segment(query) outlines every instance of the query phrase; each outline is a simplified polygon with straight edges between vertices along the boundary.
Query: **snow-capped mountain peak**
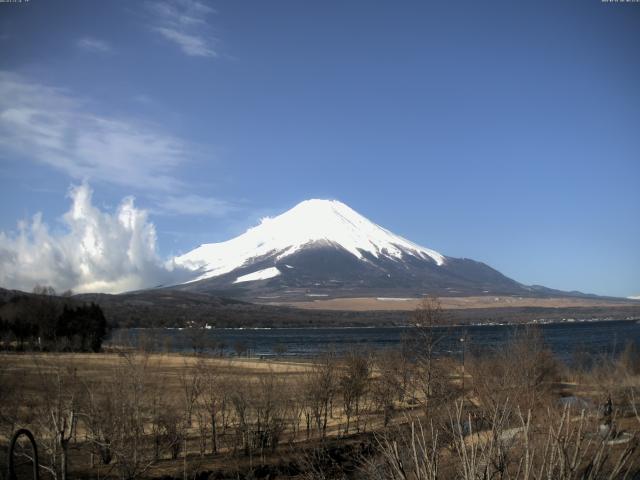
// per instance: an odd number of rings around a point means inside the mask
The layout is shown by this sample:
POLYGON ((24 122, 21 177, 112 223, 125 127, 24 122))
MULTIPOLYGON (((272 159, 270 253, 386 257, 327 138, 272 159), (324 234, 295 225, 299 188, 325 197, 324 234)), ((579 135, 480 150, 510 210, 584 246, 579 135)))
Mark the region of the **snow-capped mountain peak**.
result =
MULTIPOLYGON (((395 234, 372 222, 343 203, 336 200, 311 199, 302 202, 277 217, 263 219, 260 224, 247 230, 244 234, 225 242, 205 244, 175 259, 176 263, 190 268, 199 270, 200 274, 194 281, 219 276, 244 266, 250 265, 254 260, 274 255, 274 262, 296 253, 305 247, 320 243, 333 245, 343 249, 359 259, 364 260, 366 252, 376 258, 383 257, 401 259, 407 255, 435 262, 439 267, 445 263, 445 257, 436 251, 423 247, 395 234)), ((269 270, 271 274, 278 274, 273 271, 269 270)))

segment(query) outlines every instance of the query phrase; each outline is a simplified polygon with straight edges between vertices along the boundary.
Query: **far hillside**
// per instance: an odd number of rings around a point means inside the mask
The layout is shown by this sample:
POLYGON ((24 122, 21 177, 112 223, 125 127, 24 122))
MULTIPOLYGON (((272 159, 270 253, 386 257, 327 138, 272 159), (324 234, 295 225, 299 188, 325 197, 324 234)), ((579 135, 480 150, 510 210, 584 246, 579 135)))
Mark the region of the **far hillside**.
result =
MULTIPOLYGON (((53 303, 59 311, 67 303, 99 305, 109 326, 113 328, 150 327, 164 328, 171 327, 202 327, 206 325, 217 327, 305 327, 390 326, 407 324, 415 307, 411 302, 407 303, 403 309, 372 309, 332 308, 328 305, 324 308, 302 308, 288 306, 250 303, 215 295, 168 289, 157 289, 116 295, 102 294, 81 294, 69 296, 46 296, 45 301, 53 303)), ((623 319, 640 318, 640 302, 604 301, 600 304, 590 305, 556 306, 486 305, 481 308, 472 304, 463 308, 450 308, 447 303, 452 300, 442 297, 447 320, 452 324, 487 323, 493 322, 508 323, 521 323, 541 319, 556 321, 570 318, 579 319, 623 319)), ((3 312, 11 306, 12 299, 40 297, 32 293, 0 289, 0 317, 5 318, 3 312)))

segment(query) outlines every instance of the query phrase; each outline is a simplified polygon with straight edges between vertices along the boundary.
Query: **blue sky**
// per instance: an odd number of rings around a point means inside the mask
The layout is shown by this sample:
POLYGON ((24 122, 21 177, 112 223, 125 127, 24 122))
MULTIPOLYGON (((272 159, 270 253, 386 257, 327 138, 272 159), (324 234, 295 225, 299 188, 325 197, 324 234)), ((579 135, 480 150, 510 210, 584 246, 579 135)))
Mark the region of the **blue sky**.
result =
POLYGON ((308 198, 336 198, 392 231, 444 254, 481 260, 523 283, 618 296, 640 294, 640 38, 640 3, 603 3, 599 0, 515 2, 381 2, 219 1, 104 2, 31 0, 23 3, 0 3, 0 232, 0 261, 2 286, 28 288, 30 283, 66 276, 65 268, 81 269, 60 287, 77 286, 81 275, 92 288, 108 290, 149 282, 159 264, 202 243, 224 240, 237 235, 266 215, 275 215, 308 198), (118 257, 119 270, 78 255, 75 243, 113 250, 108 224, 123 212, 134 212, 140 226, 121 232, 123 241, 135 234, 145 257, 118 257), (121 279, 136 277, 147 262, 154 265, 133 284, 121 279))

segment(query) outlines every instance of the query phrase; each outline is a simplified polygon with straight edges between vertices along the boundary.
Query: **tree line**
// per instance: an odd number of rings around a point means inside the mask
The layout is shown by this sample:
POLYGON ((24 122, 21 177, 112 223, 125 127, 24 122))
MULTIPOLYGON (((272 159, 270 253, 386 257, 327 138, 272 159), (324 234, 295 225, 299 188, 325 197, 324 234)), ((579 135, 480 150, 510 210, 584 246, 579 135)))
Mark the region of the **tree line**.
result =
POLYGON ((101 307, 94 303, 83 303, 75 301, 68 292, 59 297, 51 287, 36 287, 31 295, 23 294, 15 295, 0 305, 0 346, 6 350, 78 351, 83 352, 99 352, 103 341, 110 330, 101 307))

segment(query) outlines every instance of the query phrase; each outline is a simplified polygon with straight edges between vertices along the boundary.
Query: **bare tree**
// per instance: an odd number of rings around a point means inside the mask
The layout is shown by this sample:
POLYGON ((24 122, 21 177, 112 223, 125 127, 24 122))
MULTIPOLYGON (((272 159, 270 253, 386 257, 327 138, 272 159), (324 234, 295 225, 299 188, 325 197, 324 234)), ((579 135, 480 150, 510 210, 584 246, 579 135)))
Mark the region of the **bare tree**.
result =
POLYGON ((633 473, 637 473, 638 443, 634 440, 617 447, 610 434, 597 435, 597 423, 593 417, 564 408, 559 415, 551 415, 535 423, 530 415, 513 410, 508 402, 494 412, 495 416, 488 430, 471 430, 462 402, 455 402, 450 411, 450 424, 448 429, 452 435, 449 442, 442 441, 442 431, 430 423, 427 427, 417 421, 412 422, 409 429, 400 430, 394 435, 389 432, 377 437, 381 455, 381 463, 369 462, 368 474, 372 478, 399 480, 435 480, 441 478, 455 478, 465 480, 489 479, 548 480, 587 480, 627 478, 633 473), (509 423, 509 418, 517 418, 516 423, 509 423))
POLYGON ((22 379, 16 377, 14 373, 6 366, 4 362, 0 362, 0 405, 3 405, 0 409, 0 435, 6 438, 10 438, 20 420, 19 410, 21 405, 25 404, 23 384, 22 379))
POLYGON ((438 360, 436 356, 438 346, 450 335, 446 325, 446 318, 439 299, 429 296, 423 299, 417 309, 412 313, 412 336, 408 341, 408 348, 414 360, 413 377, 413 388, 418 394, 416 400, 421 403, 427 416, 431 413, 431 401, 437 398, 441 399, 450 393, 449 372, 438 360))
POLYGON ((41 466, 57 480, 66 480, 68 476, 68 463, 70 443, 76 431, 80 402, 81 391, 78 380, 77 371, 73 368, 54 364, 46 366, 35 360, 39 386, 42 393, 41 397, 32 407, 34 411, 34 429, 43 449, 45 456, 49 460, 47 465, 41 466))
POLYGON ((153 454, 147 447, 145 426, 152 423, 151 411, 153 392, 149 385, 162 385, 161 379, 155 377, 149 363, 149 355, 145 353, 132 352, 121 354, 121 364, 114 369, 114 379, 118 390, 115 396, 117 417, 116 430, 114 437, 111 443, 111 448, 118 472, 123 480, 132 480, 140 477, 152 466, 155 460, 153 454))
POLYGON ((531 411, 535 414, 537 410, 546 411, 546 406, 553 383, 558 377, 558 365, 552 354, 546 346, 540 330, 532 326, 517 330, 507 344, 494 352, 475 356, 470 363, 473 391, 482 404, 485 420, 489 421, 495 416, 495 412, 501 409, 507 400, 524 411, 531 411))
MULTIPOLYGON (((177 409, 169 407, 160 411, 153 421, 154 425, 154 436, 155 442, 154 459, 156 462, 163 450, 168 451, 169 455, 172 460, 176 460, 183 449, 183 444, 185 440, 184 420, 179 414, 177 409)), ((184 450, 185 457, 187 452, 184 450)))
POLYGON ((334 353, 326 353, 319 358, 310 371, 306 374, 304 387, 306 402, 308 410, 308 430, 312 419, 318 432, 324 438, 326 434, 327 427, 330 408, 336 393, 338 381, 337 376, 337 372, 336 359, 334 353))
MULTIPOLYGON (((343 401, 343 409, 346 419, 345 434, 349 434, 350 421, 352 417, 359 418, 361 401, 366 392, 370 374, 370 365, 368 356, 361 352, 349 352, 345 357, 344 362, 344 366, 340 375, 339 383, 343 401)), ((356 421, 356 430, 359 431, 359 421, 356 421)))
POLYGON ((416 421, 410 423, 408 431, 386 432, 375 437, 380 455, 380 459, 376 461, 369 460, 366 465, 369 478, 390 480, 437 480, 443 477, 440 466, 442 450, 440 443, 438 431, 434 428, 432 423, 427 427, 416 421))
POLYGON ((378 355, 375 361, 375 368, 377 376, 371 380, 371 391, 372 397, 375 407, 383 416, 383 426, 388 426, 394 412, 396 399, 401 400, 402 396, 399 397, 399 392, 407 387, 403 385, 402 376, 403 370, 398 368, 401 364, 389 360, 395 356, 387 352, 378 355))
POLYGON ((228 393, 228 389, 229 379, 220 370, 209 364, 201 360, 198 365, 199 375, 201 379, 200 392, 198 399, 199 408, 206 417, 207 423, 210 428, 211 444, 211 450, 214 454, 218 452, 218 438, 221 423, 224 423, 223 419, 229 402, 228 393))
POLYGON ((202 380, 201 369, 196 366, 189 365, 186 360, 185 360, 179 374, 179 379, 182 393, 183 407, 185 415, 185 427, 189 429, 192 425, 193 410, 202 387, 202 380))
POLYGON ((234 445, 234 452, 240 444, 245 455, 249 456, 250 450, 250 399, 252 394, 251 387, 246 379, 238 379, 229 386, 229 398, 230 406, 233 412, 235 428, 234 445))
POLYGON ((99 381, 93 380, 86 380, 82 382, 85 391, 81 417, 85 427, 93 466, 93 456, 97 455, 104 466, 111 463, 113 457, 112 452, 112 443, 117 431, 118 416, 117 399, 113 393, 117 385, 112 375, 102 377, 99 381))
POLYGON ((262 375, 257 381, 255 394, 252 399, 252 406, 254 421, 254 432, 256 442, 264 462, 264 453, 266 449, 275 450, 285 429, 287 416, 285 409, 286 405, 285 398, 286 387, 283 379, 271 371, 265 375, 262 375))
POLYGON ((249 346, 245 341, 239 340, 234 343, 233 348, 235 352, 238 357, 244 356, 248 356, 249 352, 249 346))

